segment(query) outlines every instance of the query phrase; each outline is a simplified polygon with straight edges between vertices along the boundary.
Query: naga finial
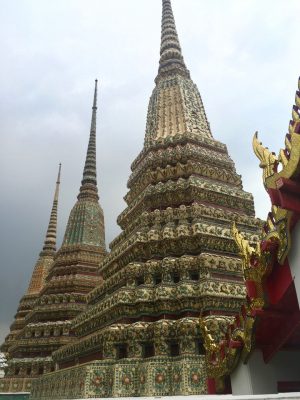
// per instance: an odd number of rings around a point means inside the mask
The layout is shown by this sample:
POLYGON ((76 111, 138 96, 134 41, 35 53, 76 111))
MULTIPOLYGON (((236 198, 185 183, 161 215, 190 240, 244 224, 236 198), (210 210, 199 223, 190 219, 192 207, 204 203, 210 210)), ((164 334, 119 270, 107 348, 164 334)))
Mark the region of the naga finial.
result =
POLYGON ((277 170, 278 163, 278 159, 276 155, 267 148, 269 147, 264 147, 260 141, 258 139, 258 133, 257 131, 254 135, 253 140, 253 149, 255 154, 258 158, 260 161, 260 166, 263 170, 263 175, 264 185, 265 183, 267 178, 268 178, 274 174, 277 170))
POLYGON ((239 232, 235 223, 235 221, 232 226, 232 235, 235 241, 235 242, 239 249, 240 254, 242 257, 242 262, 244 274, 245 274, 245 272, 249 267, 251 263, 251 259, 253 255, 257 256, 259 252, 259 248, 256 249, 250 245, 249 241, 245 239, 243 235, 239 232))
POLYGON ((266 189, 277 189, 277 182, 281 179, 292 179, 300 172, 300 77, 298 80, 298 89, 295 96, 295 103, 292 109, 292 119, 289 124, 289 131, 285 138, 285 148, 280 150, 278 157, 266 147, 265 148, 258 139, 257 131, 253 138, 253 148, 254 152, 260 161, 260 166, 263 170, 263 179, 266 189), (278 165, 280 164, 282 167, 278 172, 278 165))

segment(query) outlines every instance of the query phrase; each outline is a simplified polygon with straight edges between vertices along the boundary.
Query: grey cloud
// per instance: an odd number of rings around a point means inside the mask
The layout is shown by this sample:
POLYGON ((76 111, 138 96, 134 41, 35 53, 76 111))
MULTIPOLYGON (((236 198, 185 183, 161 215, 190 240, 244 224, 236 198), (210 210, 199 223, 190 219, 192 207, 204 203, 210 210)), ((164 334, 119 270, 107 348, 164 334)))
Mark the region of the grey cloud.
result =
MULTIPOLYGON (((154 85, 153 81, 158 68, 161 8, 161 0, 54 0, 50 2, 2 0, 0 22, 0 47, 1 51, 0 78, 0 172, 1 195, 0 200, 0 305, 0 342, 7 332, 20 298, 26 289, 35 262, 41 248, 49 217, 58 163, 63 164, 59 214, 59 243, 62 239, 69 212, 75 201, 81 178, 89 131, 93 85, 93 81, 97 76, 100 81, 98 124, 98 173, 101 201, 105 213, 107 244, 120 232, 115 220, 124 207, 123 197, 126 193, 126 182, 130 172, 130 164, 142 148, 148 100, 154 85)), ((288 5, 283 0, 227 0, 172 0, 185 59, 200 90, 215 137, 227 144, 238 171, 242 175, 245 189, 255 194, 257 214, 264 219, 270 203, 263 189, 258 163, 252 154, 251 142, 254 131, 259 129, 261 139, 276 151, 283 145, 299 74, 300 56, 295 50, 295 39, 298 35, 298 18, 300 7, 298 0, 289 0, 288 5)))

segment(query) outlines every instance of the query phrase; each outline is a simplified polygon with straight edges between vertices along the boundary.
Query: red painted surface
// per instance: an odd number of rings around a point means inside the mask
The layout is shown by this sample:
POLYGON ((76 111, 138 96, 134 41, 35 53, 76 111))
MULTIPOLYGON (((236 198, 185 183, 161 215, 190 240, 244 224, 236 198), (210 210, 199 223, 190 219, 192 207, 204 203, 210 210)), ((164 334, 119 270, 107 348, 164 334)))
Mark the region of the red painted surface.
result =
POLYGON ((242 343, 240 341, 230 340, 229 347, 232 348, 240 348, 242 347, 242 343))
POLYGON ((276 334, 270 335, 270 341, 268 345, 264 347, 263 352, 264 362, 268 363, 272 358, 284 345, 288 344, 290 338, 294 332, 299 330, 300 326, 300 312, 296 313, 286 317, 283 322, 277 329, 276 334))
POLYGON ((286 259, 284 265, 279 265, 277 261, 274 262, 272 271, 264 284, 264 289, 265 297, 267 302, 266 307, 262 310, 257 311, 258 319, 256 326, 256 332, 255 337, 257 346, 262 350, 265 362, 269 362, 278 350, 285 348, 294 348, 300 345, 300 341, 294 339, 300 337, 300 313, 298 299, 289 264, 288 259, 286 259))
POLYGON ((281 393, 296 392, 300 392, 300 380, 298 381, 290 381, 278 382, 277 387, 278 392, 281 393))
POLYGON ((265 284, 266 294, 268 301, 270 305, 275 305, 279 303, 282 298, 286 293, 290 285, 292 284, 293 280, 289 266, 288 259, 286 259, 285 264, 281 266, 277 263, 274 264, 272 272, 265 284))
POLYGON ((216 383, 214 378, 207 378, 207 390, 209 395, 212 395, 217 393, 216 390, 216 383))
POLYGON ((298 213, 300 213, 300 200, 299 202, 300 194, 300 187, 299 183, 285 178, 281 178, 276 181, 277 189, 268 189, 268 193, 271 199, 273 205, 279 206, 285 209, 298 213))
POLYGON ((250 281, 248 280, 244 283, 246 284, 247 294, 250 299, 255 298, 257 295, 256 285, 254 281, 250 281))

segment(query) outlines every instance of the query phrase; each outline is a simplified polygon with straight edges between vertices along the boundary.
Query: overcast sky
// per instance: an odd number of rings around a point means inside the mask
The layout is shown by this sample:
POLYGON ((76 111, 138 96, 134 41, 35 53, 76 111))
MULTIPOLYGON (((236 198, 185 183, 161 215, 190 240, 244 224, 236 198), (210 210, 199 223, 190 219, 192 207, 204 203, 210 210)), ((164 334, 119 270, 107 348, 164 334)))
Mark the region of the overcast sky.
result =
MULTIPOLYGON (((89 133, 94 79, 98 78, 100 82, 97 141, 98 172, 101 201, 105 214, 107 245, 119 231, 115 220, 124 207, 124 197, 131 163, 142 148, 148 103, 158 66, 160 38, 161 0, 0 0, 0 172, 1 197, 0 203, 0 342, 2 342, 15 313, 20 298, 26 289, 38 254, 41 249, 50 214, 58 163, 62 161, 62 179, 59 206, 59 220, 58 235, 60 245, 70 210, 76 199, 80 183, 89 133)), ((230 154, 243 178, 244 188, 254 194, 257 215, 264 219, 269 207, 269 201, 262 187, 261 172, 251 146, 253 134, 258 129, 262 141, 277 152, 284 142, 300 71, 299 32, 300 1, 295 0, 173 0, 173 8, 185 60, 194 81, 198 85, 215 138, 227 144, 230 154)))

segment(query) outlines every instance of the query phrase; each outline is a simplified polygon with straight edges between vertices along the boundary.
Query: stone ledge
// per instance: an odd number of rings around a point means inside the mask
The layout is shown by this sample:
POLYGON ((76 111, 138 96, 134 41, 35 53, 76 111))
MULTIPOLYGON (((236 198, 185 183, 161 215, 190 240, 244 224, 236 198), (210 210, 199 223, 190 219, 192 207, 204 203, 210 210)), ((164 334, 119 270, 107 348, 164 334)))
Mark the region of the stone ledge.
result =
MULTIPOLYGON (((178 400, 280 400, 293 399, 300 400, 300 393, 284 393, 286 394, 268 395, 255 395, 245 396, 219 395, 213 396, 215 395, 193 396, 179 396, 147 397, 139 397, 138 400, 149 400, 153 399, 155 400, 160 399, 173 400, 171 399, 178 400)), ((122 398, 122 400, 132 400, 132 396, 127 398, 122 398)), ((100 400, 95 398, 89 400, 100 400)), ((116 398, 106 399, 107 400, 112 400, 116 398)), ((85 400, 83 399, 76 399, 79 400, 85 400)), ((64 400, 69 400, 68 398, 64 400)))
MULTIPOLYGON (((246 396, 220 395, 186 396, 166 396, 144 397, 137 397, 138 400, 155 400, 159 399, 174 400, 287 400, 289 399, 300 400, 300 393, 283 393, 285 394, 269 395, 252 395, 246 396)), ((132 397, 122 397, 121 400, 132 400, 132 397)), ((99 400, 99 398, 90 398, 90 400, 99 400)), ((117 398, 108 398, 105 400, 114 400, 117 398)), ((83 399, 75 399, 78 400, 85 400, 83 399)), ((69 398, 64 400, 70 400, 69 398)), ((0 397, 1 399, 1 394, 0 397)))

